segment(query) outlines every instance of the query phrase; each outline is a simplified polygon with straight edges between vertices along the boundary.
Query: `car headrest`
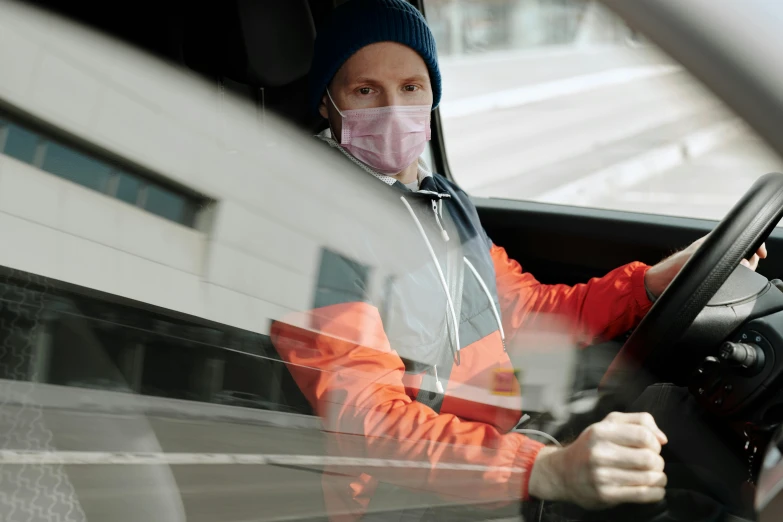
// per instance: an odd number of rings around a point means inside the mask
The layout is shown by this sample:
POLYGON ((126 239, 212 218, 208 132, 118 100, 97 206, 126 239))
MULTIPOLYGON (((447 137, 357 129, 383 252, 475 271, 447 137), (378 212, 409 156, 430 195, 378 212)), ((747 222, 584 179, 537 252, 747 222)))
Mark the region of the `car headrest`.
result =
POLYGON ((285 85, 306 75, 311 65, 315 35, 315 27, 307 0, 237 0, 238 17, 241 40, 246 58, 245 72, 251 83, 266 87, 275 87, 285 85))
POLYGON ((228 78, 236 82, 257 87, 279 87, 305 77, 310 67, 315 36, 315 26, 307 0, 223 0, 193 4, 185 13, 185 23, 182 50, 182 58, 187 66, 211 76, 228 78))

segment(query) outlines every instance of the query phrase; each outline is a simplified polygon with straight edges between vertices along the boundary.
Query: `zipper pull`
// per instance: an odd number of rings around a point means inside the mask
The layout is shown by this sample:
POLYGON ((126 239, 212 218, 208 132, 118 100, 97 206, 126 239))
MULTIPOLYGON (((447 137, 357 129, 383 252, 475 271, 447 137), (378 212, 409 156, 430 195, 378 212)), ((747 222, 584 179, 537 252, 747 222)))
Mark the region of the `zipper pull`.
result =
POLYGON ((433 199, 431 202, 436 221, 440 229, 442 238, 447 242, 450 240, 449 236, 442 224, 438 210, 438 206, 437 201, 433 199))

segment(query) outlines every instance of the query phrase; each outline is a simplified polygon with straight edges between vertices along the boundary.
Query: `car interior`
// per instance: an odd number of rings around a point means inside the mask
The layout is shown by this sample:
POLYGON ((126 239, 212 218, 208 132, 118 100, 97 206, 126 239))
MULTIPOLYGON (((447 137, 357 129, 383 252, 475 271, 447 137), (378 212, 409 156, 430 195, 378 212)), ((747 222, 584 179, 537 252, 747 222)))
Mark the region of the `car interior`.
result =
MULTIPOLYGON (((306 111, 307 76, 317 27, 339 0, 227 0, 203 2, 155 2, 145 1, 93 5, 47 1, 33 2, 93 26, 206 78, 218 92, 240 96, 252 102, 260 122, 271 112, 307 133, 322 131, 326 122, 306 111)), ((704 291, 704 286, 683 284, 667 294, 658 314, 650 318, 631 336, 622 353, 639 350, 648 354, 656 342, 672 345, 656 358, 654 370, 705 395, 704 406, 719 416, 734 412, 717 401, 715 387, 729 383, 755 397, 756 391, 774 378, 770 372, 754 373, 733 351, 750 337, 759 336, 760 351, 746 356, 756 361, 775 358, 775 346, 783 345, 774 320, 768 317, 783 308, 783 293, 767 291, 783 286, 776 278, 783 272, 783 232, 774 227, 781 212, 774 205, 782 187, 779 177, 764 178, 732 214, 735 226, 723 225, 700 259, 703 264, 690 271, 699 280, 714 276, 706 266, 721 263, 725 272, 707 286, 714 292, 721 288, 707 311, 695 310, 699 316, 689 332, 686 324, 666 329, 687 308, 690 315, 695 305, 687 299, 704 291), (735 263, 767 234, 766 243, 772 256, 760 264, 757 277, 741 272, 732 275, 726 263, 735 263), (743 369, 736 377, 706 352, 731 334, 727 358, 736 357, 743 369), (727 318, 741 303, 750 307, 744 319, 762 321, 747 327, 735 317, 727 318), (688 357, 677 350, 689 343, 696 346, 688 357), (720 257, 722 249, 732 250, 733 258, 720 257)), ((474 199, 487 234, 542 283, 575 284, 602 275, 620 265, 636 260, 653 264, 712 231, 717 223, 713 221, 478 197, 474 199)), ((584 350, 579 368, 596 367, 600 378, 622 347, 625 338, 584 350)), ((449 178, 448 145, 437 109, 433 114, 431 152, 435 170, 449 178)), ((747 415, 768 431, 783 420, 783 402, 773 397, 747 415)), ((283 374, 279 386, 291 411, 312 413, 290 376, 283 374)), ((630 379, 623 368, 613 365, 604 384, 630 379)), ((741 439, 744 423, 734 422, 726 431, 741 439)), ((595 378, 581 377, 583 390, 599 385, 595 378)), ((412 0, 413 4, 426 14, 427 0, 412 0)))

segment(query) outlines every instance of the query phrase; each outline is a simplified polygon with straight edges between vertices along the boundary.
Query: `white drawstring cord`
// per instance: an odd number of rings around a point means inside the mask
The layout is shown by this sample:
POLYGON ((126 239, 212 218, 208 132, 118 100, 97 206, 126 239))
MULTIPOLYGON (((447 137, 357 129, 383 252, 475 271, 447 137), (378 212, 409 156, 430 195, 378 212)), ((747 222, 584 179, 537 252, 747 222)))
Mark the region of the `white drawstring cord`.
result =
POLYGON ((437 270, 442 287, 446 295, 448 305, 453 324, 454 336, 454 346, 457 353, 460 349, 459 330, 459 325, 454 306, 443 271, 432 246, 419 220, 411 206, 404 196, 401 196, 401 200, 406 207, 413 218, 418 230, 426 245, 437 270))
MULTIPOLYGON (((502 340, 505 341, 505 335, 500 315, 495 304, 495 302, 489 290, 484 281, 472 263, 464 256, 464 261, 476 278, 489 301, 494 315, 496 319, 502 340)), ((505 343, 504 345, 504 351, 505 349, 505 343)))
POLYGON ((436 382, 436 389, 438 393, 443 394, 444 392, 444 388, 440 380, 438 374, 437 365, 438 364, 434 365, 434 375, 436 382))
POLYGON ((562 448, 562 445, 556 438, 549 434, 539 430, 531 429, 514 429, 513 432, 518 433, 529 435, 536 435, 544 438, 552 442, 558 447, 562 448))

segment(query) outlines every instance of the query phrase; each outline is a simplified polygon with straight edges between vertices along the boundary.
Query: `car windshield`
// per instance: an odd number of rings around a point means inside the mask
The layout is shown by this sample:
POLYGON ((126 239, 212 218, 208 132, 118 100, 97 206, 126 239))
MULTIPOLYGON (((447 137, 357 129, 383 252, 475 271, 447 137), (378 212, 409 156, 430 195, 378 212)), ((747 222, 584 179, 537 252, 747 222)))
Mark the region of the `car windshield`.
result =
MULTIPOLYGON (((135 3, 97 7, 61 2, 0 0, 0 521, 268 521, 533 520, 680 521, 714 511, 753 521, 753 488, 763 468, 777 470, 762 481, 765 507, 779 491, 779 454, 760 458, 783 419, 783 400, 773 393, 783 359, 783 283, 773 278, 778 234, 756 241, 710 277, 722 277, 669 349, 676 360, 653 366, 620 350, 668 302, 679 273, 694 273, 703 239, 765 173, 783 170, 783 160, 741 118, 682 66, 601 3, 588 0, 305 0, 135 3), (610 369, 638 370, 638 382, 655 377, 632 401, 610 387, 610 369)), ((783 13, 777 2, 753 2, 776 18, 783 13)))

